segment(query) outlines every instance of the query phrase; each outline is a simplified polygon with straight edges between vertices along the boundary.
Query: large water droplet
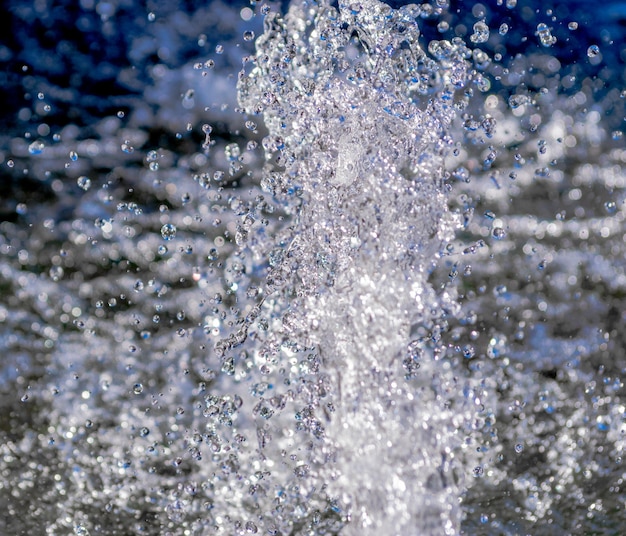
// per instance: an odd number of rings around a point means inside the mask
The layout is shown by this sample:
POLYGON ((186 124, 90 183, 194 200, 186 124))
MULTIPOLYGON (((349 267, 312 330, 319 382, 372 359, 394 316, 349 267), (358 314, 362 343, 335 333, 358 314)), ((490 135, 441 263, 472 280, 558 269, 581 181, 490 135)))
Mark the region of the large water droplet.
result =
POLYGON ((91 185, 91 179, 85 176, 80 176, 77 180, 77 184, 81 189, 86 191, 90 189, 91 185))
POLYGON ((167 223, 169 224, 164 224, 161 229, 161 235, 163 239, 169 241, 175 238, 177 231, 177 229, 175 225, 171 224, 167 223))
POLYGON ((33 142, 29 145, 28 150, 31 155, 37 155, 43 153, 43 152, 45 148, 45 144, 41 141, 38 140, 33 142))

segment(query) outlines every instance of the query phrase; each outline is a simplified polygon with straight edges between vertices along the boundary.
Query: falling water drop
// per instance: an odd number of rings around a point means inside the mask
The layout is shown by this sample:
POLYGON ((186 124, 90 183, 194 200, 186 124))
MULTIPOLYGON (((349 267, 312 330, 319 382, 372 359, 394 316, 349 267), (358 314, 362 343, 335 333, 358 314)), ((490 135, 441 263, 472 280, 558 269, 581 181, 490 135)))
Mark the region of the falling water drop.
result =
POLYGON ((45 148, 45 146, 43 142, 38 140, 33 142, 29 145, 28 150, 31 155, 37 155, 42 154, 45 148))
POLYGON ((86 191, 90 189, 91 185, 91 179, 88 177, 84 176, 80 176, 77 180, 77 184, 82 190, 86 191))
POLYGON ((161 235, 164 240, 169 241, 174 239, 176 235, 177 231, 177 229, 175 225, 171 224, 167 223, 169 224, 164 224, 161 229, 161 235))

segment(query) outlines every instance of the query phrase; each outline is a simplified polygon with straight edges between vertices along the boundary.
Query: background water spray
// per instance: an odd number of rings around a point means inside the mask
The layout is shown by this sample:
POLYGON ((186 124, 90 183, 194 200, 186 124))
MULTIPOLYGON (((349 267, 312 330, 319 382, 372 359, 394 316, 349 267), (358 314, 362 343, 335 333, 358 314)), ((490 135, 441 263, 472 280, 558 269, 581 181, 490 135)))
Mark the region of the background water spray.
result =
POLYGON ((16 112, 3 117, 0 256, 2 368, 1 525, 5 533, 147 534, 277 534, 448 533, 484 534, 618 532, 623 522, 624 243, 623 44, 618 27, 624 13, 621 2, 603 4, 601 31, 586 3, 571 3, 496 2, 435 3, 392 10, 374 1, 339 5, 296 3, 282 20, 278 6, 170 6, 140 13, 119 2, 82 3, 75 13, 25 4, 12 11, 0 54, 7 65, 1 90, 16 112), (246 56, 236 104, 234 86, 242 55, 246 56), (80 40, 66 32, 69 19, 81 29, 80 40))

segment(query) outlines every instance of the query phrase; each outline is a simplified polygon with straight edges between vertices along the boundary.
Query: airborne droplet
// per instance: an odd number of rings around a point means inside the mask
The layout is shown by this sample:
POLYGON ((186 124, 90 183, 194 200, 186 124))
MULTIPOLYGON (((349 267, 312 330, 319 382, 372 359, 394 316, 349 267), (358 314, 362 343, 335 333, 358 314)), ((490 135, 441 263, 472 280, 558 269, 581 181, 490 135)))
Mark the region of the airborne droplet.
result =
POLYGON ((163 225, 161 229, 161 235, 163 239, 169 241, 175 238, 177 231, 177 229, 175 225, 171 224, 167 224, 163 225))
POLYGON ((86 191, 90 189, 91 185, 91 181, 88 177, 84 176, 82 176, 77 179, 77 184, 81 189, 86 191))
POLYGON ((40 154, 44 151, 45 147, 44 143, 38 140, 33 142, 29 145, 28 150, 31 155, 36 155, 40 154))

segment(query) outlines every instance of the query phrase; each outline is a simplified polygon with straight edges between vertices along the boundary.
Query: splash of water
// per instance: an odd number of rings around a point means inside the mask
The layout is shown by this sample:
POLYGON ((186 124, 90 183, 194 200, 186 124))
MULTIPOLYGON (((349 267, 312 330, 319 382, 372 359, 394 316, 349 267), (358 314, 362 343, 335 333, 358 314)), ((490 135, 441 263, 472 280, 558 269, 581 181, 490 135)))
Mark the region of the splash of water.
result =
MULTIPOLYGON (((318 461, 318 478, 329 483, 328 489, 352 518, 343 534, 405 534, 419 527, 423 534, 456 534, 462 517, 458 501, 471 460, 462 454, 472 441, 466 435, 473 411, 455 405, 457 383, 436 342, 439 322, 455 311, 455 295, 436 291, 427 281, 431 266, 458 223, 448 210, 443 186, 444 159, 452 144, 449 124, 463 106, 458 94, 470 82, 470 52, 460 39, 431 43, 436 59, 426 54, 419 45, 418 6, 395 9, 375 0, 356 3, 340 2, 337 10, 327 2, 295 2, 284 17, 274 13, 267 16, 264 33, 257 41, 255 67, 239 81, 240 103, 248 114, 261 114, 270 134, 263 141, 267 161, 263 183, 266 191, 283 199, 294 221, 280 240, 284 246, 282 257, 266 277, 266 301, 284 288, 293 297, 282 312, 282 338, 315 349, 327 380, 333 407, 312 459, 318 461)), ((323 409, 309 403, 308 412, 318 415, 323 409)))
MULTIPOLYGON (((127 45, 133 57, 160 58, 149 79, 129 101, 98 97, 108 116, 93 124, 88 89, 77 76, 37 78, 64 68, 64 58, 18 33, 27 63, 18 113, 1 145, 2 169, 11 176, 0 200, 0 327, 3 346, 0 433, 1 533, 96 534, 487 534, 617 532, 623 524, 624 376, 624 175, 623 122, 626 93, 620 87, 619 8, 602 5, 607 24, 594 35, 583 31, 587 10, 574 0, 530 13, 527 2, 481 2, 452 13, 447 1, 393 9, 379 2, 296 2, 284 17, 257 6, 267 16, 264 34, 254 9, 231 10, 216 2, 186 18, 178 11, 150 13, 147 27, 122 25, 127 10, 101 12, 103 27, 84 33, 85 51, 118 35, 147 32, 127 45), (239 104, 247 117, 227 111, 235 93, 228 76, 242 49, 249 55, 239 81, 239 104), (182 39, 163 39, 165 26, 182 39), (237 43, 219 43, 229 34, 240 36, 237 43), (201 61, 175 66, 191 54, 201 61), (459 39, 437 40, 463 34, 471 53, 459 39), (71 108, 63 84, 71 85, 71 108)), ((52 31, 64 25, 63 10, 46 13, 28 8, 12 12, 52 31)), ((78 56, 68 63, 77 74, 99 73, 96 57, 78 56)), ((126 85, 130 71, 105 69, 126 85)), ((81 25, 97 12, 82 5, 81 25)))

